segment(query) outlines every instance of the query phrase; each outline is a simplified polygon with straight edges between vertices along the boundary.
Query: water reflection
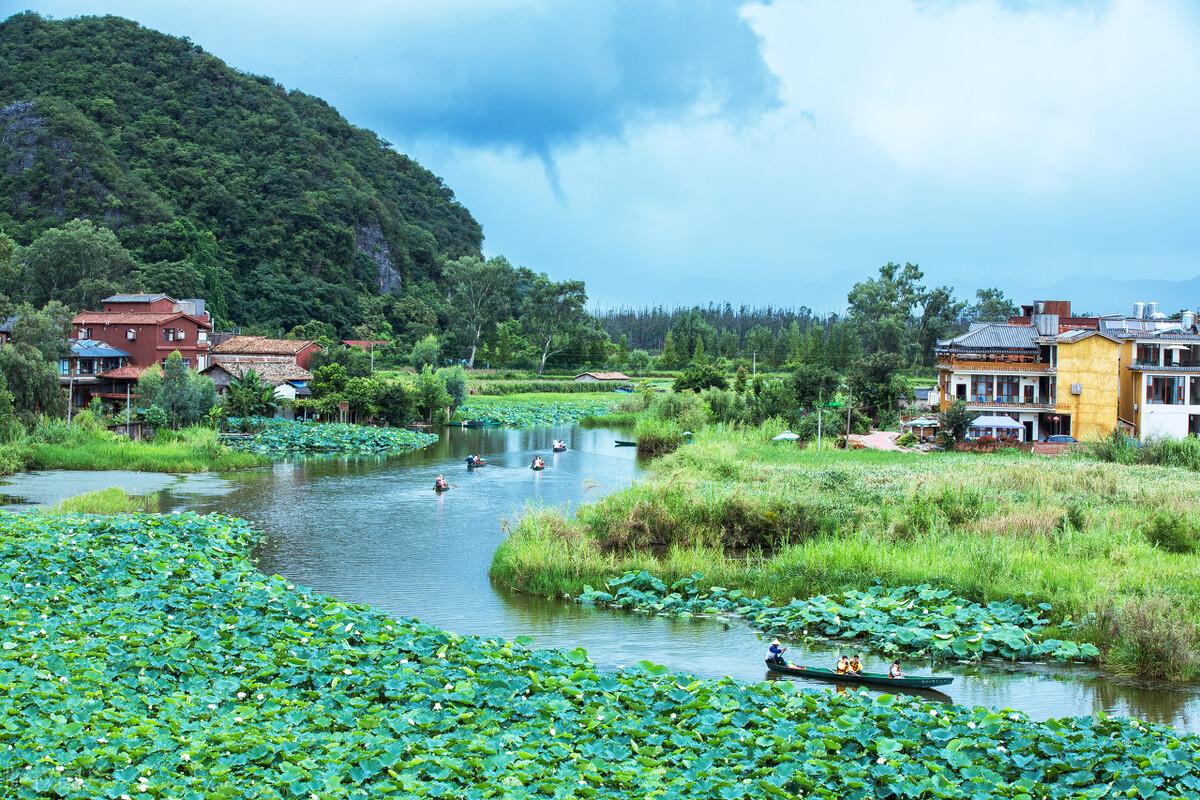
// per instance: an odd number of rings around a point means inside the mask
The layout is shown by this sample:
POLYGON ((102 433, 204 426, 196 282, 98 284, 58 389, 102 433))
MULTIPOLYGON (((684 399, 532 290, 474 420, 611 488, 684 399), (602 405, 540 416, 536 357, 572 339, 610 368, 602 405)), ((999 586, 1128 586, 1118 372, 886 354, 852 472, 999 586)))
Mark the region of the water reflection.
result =
MULTIPOLYGON (((517 594, 492 584, 486 576, 493 552, 504 536, 502 520, 517 515, 528 502, 569 508, 630 484, 640 472, 633 449, 612 446, 620 432, 562 427, 529 431, 450 429, 435 446, 399 457, 303 459, 275 464, 272 468, 222 476, 165 476, 142 473, 45 473, 16 476, 0 492, 44 504, 84 491, 118 485, 134 493, 159 492, 161 509, 227 513, 247 518, 268 535, 255 555, 260 568, 349 601, 369 603, 397 616, 411 616, 458 633, 510 638, 529 635, 538 647, 584 647, 601 668, 614 668, 648 660, 700 676, 729 676, 748 681, 764 680, 765 642, 742 623, 657 617, 591 608, 568 602, 517 594), (490 465, 468 472, 464 458, 478 451, 490 465), (437 474, 445 474, 453 488, 440 496, 431 491, 437 474), (528 464, 535 451, 547 460, 544 472, 532 472, 528 464), (564 438, 571 449, 561 454, 550 453, 554 438, 564 438)), ((1058 665, 939 665, 937 672, 956 676, 938 700, 1022 710, 1039 719, 1104 712, 1200 731, 1200 691, 1194 686, 1156 686, 1104 676, 1091 669, 1058 665)), ((790 644, 788 657, 797 663, 832 667, 839 648, 790 644)), ((867 671, 886 671, 888 662, 859 650, 867 671)), ((905 661, 906 673, 929 674, 931 665, 905 661)), ((816 691, 837 691, 827 684, 807 683, 816 691)))

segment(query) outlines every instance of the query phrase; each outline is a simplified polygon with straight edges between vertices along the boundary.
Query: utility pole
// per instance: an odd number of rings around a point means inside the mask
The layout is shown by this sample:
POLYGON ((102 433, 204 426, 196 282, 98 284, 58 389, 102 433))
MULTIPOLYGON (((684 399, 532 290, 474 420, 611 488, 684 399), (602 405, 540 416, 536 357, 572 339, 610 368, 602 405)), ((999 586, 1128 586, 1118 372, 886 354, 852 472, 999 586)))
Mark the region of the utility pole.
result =
POLYGON ((126 435, 127 439, 131 439, 130 416, 130 395, 131 387, 127 382, 126 393, 126 404, 125 411, 126 435))
POLYGON ((823 389, 819 391, 819 398, 817 412, 818 417, 817 448, 819 452, 822 444, 822 427, 823 405, 823 389))
POLYGON ((752 353, 752 377, 756 375, 756 358, 757 354, 755 350, 752 353))
POLYGON ((72 419, 74 392, 73 394, 74 371, 69 359, 68 362, 69 379, 68 398, 67 421, 68 427, 71 423, 72 419))
POLYGON ((852 387, 848 387, 847 413, 846 432, 847 449, 849 449, 849 438, 851 431, 852 396, 852 387))

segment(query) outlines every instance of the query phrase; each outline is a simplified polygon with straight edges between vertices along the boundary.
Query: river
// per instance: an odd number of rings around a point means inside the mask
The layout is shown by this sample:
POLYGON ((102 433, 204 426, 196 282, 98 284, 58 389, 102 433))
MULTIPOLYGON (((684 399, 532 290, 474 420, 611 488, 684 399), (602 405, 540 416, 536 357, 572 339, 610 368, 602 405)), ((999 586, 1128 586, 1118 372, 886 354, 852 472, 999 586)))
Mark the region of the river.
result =
MULTIPOLYGON (((177 476, 127 472, 46 472, 13 476, 0 485, 0 505, 22 509, 98 488, 117 485, 133 493, 158 493, 160 509, 226 513, 251 520, 267 537, 254 556, 261 569, 345 600, 364 603, 462 634, 510 638, 527 635, 539 647, 584 647, 599 667, 613 668, 648 660, 700 676, 729 675, 742 680, 763 680, 765 642, 744 624, 664 618, 585 607, 570 602, 527 596, 493 585, 487 574, 493 552, 505 535, 503 521, 515 518, 529 503, 570 509, 628 485, 640 476, 634 449, 614 447, 615 430, 563 427, 531 430, 447 429, 437 444, 417 452, 385 458, 320 458, 278 462, 269 469, 222 475, 177 476), (490 465, 470 472, 463 463, 468 452, 480 452, 490 465), (440 496, 431 489, 436 475, 444 473, 453 488, 440 496), (528 468, 534 452, 544 455, 548 468, 538 473, 528 468), (565 438, 570 449, 560 455, 549 452, 554 438, 565 438)), ((939 666, 938 671, 958 676, 942 698, 969 705, 1019 709, 1038 719, 1106 712, 1200 732, 1200 686, 1150 685, 1103 675, 1090 668, 1060 665, 987 663, 983 665, 939 666)), ((792 645, 791 660, 830 666, 837 655, 833 649, 792 645)), ((866 656, 866 669, 884 671, 886 663, 866 656)), ((909 664, 908 672, 929 672, 927 665, 909 664)))

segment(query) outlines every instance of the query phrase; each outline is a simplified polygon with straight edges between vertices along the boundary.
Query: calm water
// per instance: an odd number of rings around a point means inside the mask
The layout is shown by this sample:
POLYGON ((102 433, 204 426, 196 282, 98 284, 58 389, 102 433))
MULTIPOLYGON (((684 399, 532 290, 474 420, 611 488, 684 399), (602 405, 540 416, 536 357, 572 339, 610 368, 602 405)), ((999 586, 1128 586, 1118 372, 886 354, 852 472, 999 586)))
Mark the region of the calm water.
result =
MULTIPOLYGON (((261 569, 345 600, 368 603, 398 616, 409 616, 459 633, 508 638, 525 635, 542 647, 584 647, 601 667, 617 667, 646 659, 701 676, 729 675, 744 680, 763 680, 765 642, 747 626, 702 620, 677 620, 587 608, 576 604, 521 595, 493 585, 486 576, 492 554, 504 535, 503 520, 515 518, 529 503, 570 508, 630 484, 640 473, 633 449, 613 447, 614 431, 563 428, 528 431, 448 429, 436 446, 391 459, 316 459, 278 463, 271 469, 225 476, 167 476, 130 472, 84 473, 56 472, 16 476, 0 487, 0 504, 48 503, 87 490, 116 485, 137 493, 159 492, 162 510, 218 511, 249 519, 268 535, 256 556, 261 569), (462 460, 468 452, 479 452, 491 463, 483 469, 468 472, 462 460), (440 496, 431 490, 437 474, 445 474, 453 488, 440 496), (547 469, 535 473, 527 467, 534 451, 546 457, 547 469), (548 452, 553 438, 566 438, 571 450, 560 455, 548 452)), ((938 668, 960 676, 944 696, 933 692, 929 697, 972 705, 1017 708, 1039 719, 1107 711, 1200 732, 1200 687, 1150 686, 1100 675, 1093 670, 1061 666, 988 664, 984 666, 938 668)), ((789 655, 796 662, 832 664, 836 651, 792 645, 789 655)), ((866 654, 868 670, 886 666, 866 654)), ((909 663, 908 672, 929 672, 925 665, 909 663)))

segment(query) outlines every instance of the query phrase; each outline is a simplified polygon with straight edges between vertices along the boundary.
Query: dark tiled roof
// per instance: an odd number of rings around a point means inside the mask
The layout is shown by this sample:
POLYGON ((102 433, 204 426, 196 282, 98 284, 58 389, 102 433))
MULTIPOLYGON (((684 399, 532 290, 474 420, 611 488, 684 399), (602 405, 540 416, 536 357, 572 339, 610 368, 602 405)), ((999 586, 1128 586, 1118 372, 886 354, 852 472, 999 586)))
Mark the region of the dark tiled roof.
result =
POLYGON ((985 349, 1002 350, 1024 349, 1037 350, 1037 330, 1031 325, 1016 325, 1000 323, 994 323, 980 326, 951 339, 939 341, 938 347, 965 350, 985 349))
POLYGON ((19 318, 16 315, 5 318, 0 318, 0 332, 12 334, 11 333, 19 318))
POLYGON ((240 379, 248 372, 254 371, 263 382, 277 386, 286 382, 306 382, 312 380, 312 374, 291 362, 216 362, 202 371, 207 372, 218 369, 223 370, 233 377, 240 379))
POLYGON ((163 293, 155 294, 143 293, 145 294, 117 294, 104 298, 101 302, 108 303, 132 303, 151 302, 162 299, 173 299, 163 293))

